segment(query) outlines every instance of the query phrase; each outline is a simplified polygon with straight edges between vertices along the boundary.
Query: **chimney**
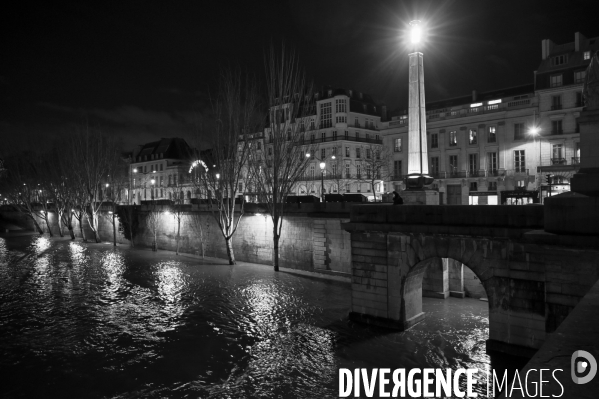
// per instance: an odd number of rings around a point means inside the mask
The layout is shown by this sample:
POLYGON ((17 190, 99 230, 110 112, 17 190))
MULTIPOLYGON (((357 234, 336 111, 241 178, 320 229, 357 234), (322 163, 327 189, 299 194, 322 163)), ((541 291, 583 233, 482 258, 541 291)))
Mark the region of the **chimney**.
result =
POLYGON ((382 105, 381 110, 381 120, 383 121, 387 121, 387 107, 386 105, 382 105))
POLYGON ((542 41, 542 60, 544 60, 548 58, 551 54, 554 46, 554 43, 549 39, 545 39, 543 40, 542 41))
POLYGON ((584 40, 586 40, 586 38, 582 33, 578 32, 576 32, 575 35, 575 51, 581 51, 581 45, 584 40))
POLYGON ((476 90, 473 90, 472 93, 472 102, 476 102, 477 100, 477 94, 476 90))

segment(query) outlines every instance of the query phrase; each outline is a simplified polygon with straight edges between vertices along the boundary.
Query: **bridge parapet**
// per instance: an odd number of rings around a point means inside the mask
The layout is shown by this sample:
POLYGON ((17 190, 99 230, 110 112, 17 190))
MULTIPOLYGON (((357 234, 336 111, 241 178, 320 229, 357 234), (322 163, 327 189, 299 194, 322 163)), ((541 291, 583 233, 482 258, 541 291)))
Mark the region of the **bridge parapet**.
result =
POLYGON ((399 206, 378 204, 376 205, 354 205, 351 209, 351 222, 360 223, 378 223, 435 225, 503 227, 537 229, 543 229, 544 217, 544 210, 542 206, 512 206, 508 205, 488 206, 453 205, 443 205, 437 206, 419 205, 399 206))

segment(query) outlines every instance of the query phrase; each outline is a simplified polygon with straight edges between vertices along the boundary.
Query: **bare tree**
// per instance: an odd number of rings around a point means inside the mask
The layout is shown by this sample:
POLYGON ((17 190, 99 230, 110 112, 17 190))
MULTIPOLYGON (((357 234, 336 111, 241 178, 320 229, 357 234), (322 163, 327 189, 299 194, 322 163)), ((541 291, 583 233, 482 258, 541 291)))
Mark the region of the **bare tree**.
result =
POLYGON ((88 223, 94 235, 94 240, 100 243, 100 238, 98 230, 98 216, 102 203, 101 199, 112 167, 118 154, 115 142, 112 138, 104 135, 101 131, 92 129, 88 126, 84 126, 75 133, 70 141, 74 162, 73 169, 78 177, 78 181, 82 186, 86 202, 83 206, 87 214, 88 223))
POLYGON ((247 76, 243 76, 241 72, 228 70, 222 73, 217 94, 213 104, 215 124, 210 128, 211 150, 200 153, 199 159, 195 159, 190 170, 192 174, 191 180, 197 190, 206 194, 210 193, 209 201, 211 205, 210 210, 225 240, 228 259, 231 265, 236 264, 232 240, 244 212, 244 194, 247 188, 248 180, 247 167, 254 133, 260 129, 262 120, 257 87, 255 82, 247 76), (235 200, 239 196, 241 200, 237 209, 235 200))
POLYGON ((302 178, 309 160, 305 155, 303 126, 306 126, 310 115, 314 113, 312 87, 307 83, 304 71, 300 67, 294 51, 288 52, 283 45, 280 56, 276 54, 273 47, 265 58, 266 68, 267 98, 270 113, 270 126, 265 130, 266 140, 264 151, 252 152, 249 162, 251 170, 251 178, 255 183, 259 199, 265 203, 273 222, 273 264, 275 272, 279 270, 279 245, 287 197, 302 178))
POLYGON ((203 224, 204 223, 203 216, 200 212, 189 213, 190 226, 196 235, 199 239, 202 259, 205 257, 205 241, 204 234, 205 228, 203 224))
POLYGON ((157 251, 157 236, 161 221, 162 213, 158 209, 156 204, 152 204, 150 209, 146 216, 145 220, 147 229, 149 230, 153 237, 152 248, 153 251, 157 251))
POLYGON ((365 183, 369 185, 375 201, 377 200, 376 184, 384 184, 383 182, 389 179, 390 164, 392 161, 391 153, 388 149, 379 144, 371 143, 361 145, 360 147, 363 159, 356 162, 356 168, 355 181, 359 184, 365 183))

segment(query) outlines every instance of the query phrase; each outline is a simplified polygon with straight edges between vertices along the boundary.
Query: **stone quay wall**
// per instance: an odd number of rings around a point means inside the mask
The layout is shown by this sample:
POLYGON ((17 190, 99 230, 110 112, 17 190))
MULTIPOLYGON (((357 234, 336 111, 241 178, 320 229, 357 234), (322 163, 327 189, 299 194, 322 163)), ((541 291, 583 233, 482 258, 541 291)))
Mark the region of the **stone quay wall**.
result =
MULTIPOLYGON (((351 274, 351 253, 350 234, 341 228, 341 224, 349 221, 349 204, 337 203, 325 204, 296 204, 288 207, 287 214, 284 219, 280 241, 280 266, 298 270, 347 275, 351 274)), ((262 208, 248 204, 248 209, 244 215, 233 238, 233 247, 236 260, 268 265, 272 264, 273 232, 273 224, 270 215, 262 208)), ((227 257, 225 241, 212 213, 207 207, 200 205, 188 205, 183 213, 180 228, 179 252, 202 255, 202 241, 205 256, 223 258, 227 257)), ((158 250, 176 250, 177 221, 167 206, 160 207, 160 220, 157 237, 158 250)), ((147 228, 146 220, 149 210, 146 206, 138 206, 139 228, 134 240, 135 246, 151 247, 153 240, 152 232, 147 228)), ((26 229, 33 230, 34 226, 32 220, 22 214, 5 207, 0 210, 0 217, 26 229)), ((98 230, 102 241, 113 241, 112 217, 107 210, 100 213, 98 230)), ((58 221, 55 212, 49 212, 50 227, 54 235, 58 236, 58 221)), ((120 245, 130 243, 119 231, 119 221, 116 217, 117 241, 120 245)), ((93 236, 86 219, 83 223, 85 235, 89 239, 93 236)), ((78 221, 74 219, 74 233, 77 238, 81 238, 78 221)), ((43 220, 36 218, 39 225, 47 232, 47 226, 43 220)), ((68 237, 68 230, 63 229, 64 235, 68 237)))

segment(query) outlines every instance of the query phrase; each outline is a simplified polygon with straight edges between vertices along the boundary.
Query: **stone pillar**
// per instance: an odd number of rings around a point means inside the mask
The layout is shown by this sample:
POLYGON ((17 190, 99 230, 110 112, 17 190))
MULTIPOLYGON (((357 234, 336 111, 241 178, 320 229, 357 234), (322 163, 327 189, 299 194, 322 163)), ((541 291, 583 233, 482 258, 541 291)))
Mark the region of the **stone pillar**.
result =
POLYGON ((428 175, 427 137, 426 136, 426 117, 424 87, 423 60, 423 54, 419 52, 414 52, 409 55, 409 92, 408 147, 408 174, 416 173, 428 175))
POLYGON ((422 282, 422 295, 426 297, 445 299, 449 296, 450 292, 449 285, 448 266, 448 262, 447 258, 433 258, 425 262, 429 263, 425 268, 424 278, 422 282))
POLYGON ((448 263, 449 287, 449 295, 453 297, 461 298, 465 297, 464 287, 463 268, 462 263, 453 259, 443 258, 443 261, 448 263))

